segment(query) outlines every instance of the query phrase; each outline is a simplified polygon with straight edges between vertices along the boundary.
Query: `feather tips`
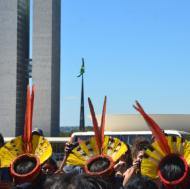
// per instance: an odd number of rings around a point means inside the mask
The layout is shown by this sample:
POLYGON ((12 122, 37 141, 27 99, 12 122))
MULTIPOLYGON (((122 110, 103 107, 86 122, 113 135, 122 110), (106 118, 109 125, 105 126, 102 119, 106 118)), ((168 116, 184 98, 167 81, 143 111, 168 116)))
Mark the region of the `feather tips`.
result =
POLYGON ((151 117, 147 115, 142 107, 139 103, 140 102, 136 101, 136 106, 134 105, 133 107, 143 116, 154 136, 159 145, 164 152, 164 153, 169 154, 171 153, 168 143, 164 134, 158 125, 151 117))
POLYGON ((91 114, 93 124, 93 128, 95 133, 95 136, 99 151, 99 154, 101 154, 101 145, 100 134, 98 124, 95 113, 94 108, 90 99, 89 97, 88 100, 88 101, 91 114))
POLYGON ((88 100, 88 101, 91 114, 93 124, 93 128, 95 133, 95 137, 97 142, 99 153, 100 154, 104 153, 103 152, 104 136, 105 123, 106 107, 106 102, 107 98, 105 96, 104 101, 104 103, 102 113, 101 124, 99 128, 95 113, 93 105, 89 97, 88 100))
POLYGON ((103 151, 103 146, 104 140, 104 136, 105 122, 106 108, 106 104, 107 98, 105 95, 103 108, 102 115, 100 130, 101 145, 101 154, 103 151))

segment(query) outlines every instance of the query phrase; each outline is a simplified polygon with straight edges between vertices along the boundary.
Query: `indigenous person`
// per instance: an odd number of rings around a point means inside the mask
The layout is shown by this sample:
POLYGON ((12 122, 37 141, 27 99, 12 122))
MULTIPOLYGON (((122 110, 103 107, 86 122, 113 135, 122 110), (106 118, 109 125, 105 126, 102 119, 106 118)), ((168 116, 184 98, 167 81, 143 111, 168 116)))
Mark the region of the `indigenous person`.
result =
POLYGON ((0 148, 4 146, 5 142, 4 143, 4 138, 1 132, 0 134, 0 148))
POLYGON ((165 136, 162 129, 159 126, 150 116, 149 117, 138 102, 136 102, 136 106, 134 106, 137 111, 139 111, 147 123, 152 132, 154 136, 155 140, 147 150, 141 164, 141 174, 149 177, 153 179, 159 179, 162 184, 162 188, 167 189, 185 189, 190 188, 190 172, 189 168, 190 160, 190 142, 180 137, 176 136, 165 136))
POLYGON ((50 144, 44 137, 37 135, 32 135, 32 117, 33 113, 34 93, 34 85, 32 89, 32 93, 30 93, 30 88, 28 85, 27 92, 27 99, 25 119, 25 123, 24 132, 23 136, 19 136, 4 145, 0 150, 0 158, 1 162, 0 166, 1 168, 10 167, 10 172, 15 184, 17 188, 38 188, 40 182, 43 180, 41 174, 41 165, 50 157, 52 153, 52 149, 50 144))
POLYGON ((35 135, 44 136, 43 131, 42 129, 36 128, 32 130, 32 135, 35 135))
MULTIPOLYGON (((0 188, 8 188, 10 183, 12 180, 11 176, 10 175, 9 169, 5 167, 6 168, 0 168, 0 188)), ((3 135, 0 133, 0 148, 4 146, 5 143, 3 135)), ((0 160, 0 165, 1 163, 1 158, 0 160)))
POLYGON ((142 137, 137 137, 134 141, 132 147, 132 157, 133 161, 132 166, 127 169, 123 174, 124 178, 123 183, 124 187, 126 185, 130 178, 136 175, 141 175, 140 170, 141 162, 144 156, 146 148, 150 145, 149 141, 146 138, 142 137))
MULTIPOLYGON (((54 157, 53 151, 51 157, 44 162, 41 166, 42 170, 41 168, 43 174, 46 174, 51 175, 56 172, 58 168, 55 156, 54 157)), ((32 136, 37 135, 37 136, 41 136, 43 137, 44 135, 43 130, 38 128, 34 128, 32 131, 32 136)))
POLYGON ((57 174, 47 178, 44 184, 43 189, 56 189, 54 188, 61 189, 114 189, 112 185, 104 180, 105 179, 90 176, 88 175, 82 174, 78 175, 77 173, 70 173, 68 174, 57 174))
POLYGON ((125 188, 126 189, 158 189, 157 185, 150 179, 148 177, 144 177, 139 175, 135 175, 134 177, 130 178, 129 182, 128 183, 125 188))
POLYGON ((132 158, 130 146, 127 144, 126 143, 128 150, 124 155, 122 155, 118 161, 114 166, 114 169, 116 173, 114 174, 118 177, 121 177, 122 181, 123 179, 123 175, 126 170, 132 166, 132 158))
POLYGON ((101 122, 101 126, 99 128, 98 124, 92 103, 89 97, 89 99, 88 99, 93 125, 95 136, 90 138, 89 140, 81 141, 79 141, 79 143, 69 154, 67 158, 66 164, 69 165, 75 165, 83 167, 85 173, 90 176, 94 176, 104 178, 105 180, 109 180, 114 177, 115 173, 114 168, 115 162, 117 162, 120 158, 120 157, 126 153, 128 149, 125 143, 116 138, 108 137, 109 136, 104 136, 105 118, 106 108, 106 97, 105 97, 103 109, 101 122))
MULTIPOLYGON (((84 173, 84 171, 82 167, 81 166, 73 165, 66 165, 63 167, 63 171, 66 173, 75 173, 80 174, 84 173)), ((65 145, 65 147, 64 151, 66 158, 69 154, 75 147, 79 145, 78 142, 73 143, 67 142, 65 145)))
POLYGON ((135 139, 132 146, 132 154, 133 162, 138 161, 140 161, 141 162, 147 148, 150 144, 150 143, 146 138, 142 137, 139 137, 135 138, 135 139))

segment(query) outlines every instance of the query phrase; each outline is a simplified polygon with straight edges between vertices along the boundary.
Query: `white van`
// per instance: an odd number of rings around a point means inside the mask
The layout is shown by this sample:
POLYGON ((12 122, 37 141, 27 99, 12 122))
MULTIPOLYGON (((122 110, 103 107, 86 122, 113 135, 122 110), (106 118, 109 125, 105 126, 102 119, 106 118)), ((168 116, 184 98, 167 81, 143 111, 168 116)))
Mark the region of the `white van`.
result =
MULTIPOLYGON (((118 138, 123 141, 130 145, 131 145, 136 137, 144 137, 151 141, 152 136, 152 132, 150 131, 105 131, 105 135, 114 137, 118 138)), ((77 142, 79 139, 84 140, 88 139, 89 137, 94 136, 94 132, 93 131, 89 131, 87 132, 76 132, 71 135, 71 141, 73 142, 77 142)), ((171 135, 183 137, 188 140, 190 140, 190 133, 188 132, 173 130, 164 130, 165 133, 169 135, 171 135)))

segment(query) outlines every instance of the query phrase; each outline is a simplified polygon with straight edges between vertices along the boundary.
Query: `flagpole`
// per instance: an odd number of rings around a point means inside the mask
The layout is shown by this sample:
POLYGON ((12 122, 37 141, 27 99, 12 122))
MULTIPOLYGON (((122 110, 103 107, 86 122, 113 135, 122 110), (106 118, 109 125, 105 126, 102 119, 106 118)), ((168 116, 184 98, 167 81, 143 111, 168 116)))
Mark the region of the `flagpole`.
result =
POLYGON ((79 130, 81 131, 85 131, 85 122, 84 107, 84 84, 82 83, 84 83, 83 79, 83 75, 82 73, 82 77, 81 90, 81 97, 80 112, 80 121, 79 130))

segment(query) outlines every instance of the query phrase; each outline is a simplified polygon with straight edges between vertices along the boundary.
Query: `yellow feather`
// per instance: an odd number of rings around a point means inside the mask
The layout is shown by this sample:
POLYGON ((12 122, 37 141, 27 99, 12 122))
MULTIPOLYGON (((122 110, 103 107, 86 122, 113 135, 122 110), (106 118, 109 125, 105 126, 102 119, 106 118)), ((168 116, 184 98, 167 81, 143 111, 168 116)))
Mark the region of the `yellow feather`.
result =
POLYGON ((109 144, 108 146, 110 136, 109 138, 109 136, 105 136, 104 139, 104 152, 107 153, 108 148, 109 144))
POLYGON ((80 156, 82 155, 71 153, 70 153, 67 159, 66 164, 71 165, 75 165, 84 166, 86 164, 86 160, 82 157, 80 156))
MULTIPOLYGON (((23 154, 25 153, 23 150, 23 145, 22 136, 19 136, 7 143, 0 149, 0 155, 1 167, 9 167, 12 161, 14 161, 18 156, 23 154)), ((45 162, 52 154, 52 149, 50 143, 45 138, 40 136, 34 135, 32 138, 32 144, 33 150, 31 154, 35 154, 40 160, 40 162, 41 164, 45 162)))
POLYGON ((99 153, 97 145, 95 138, 96 137, 92 137, 90 140, 90 144, 93 150, 93 153, 96 155, 99 153))
POLYGON ((182 143, 182 138, 181 137, 177 137, 177 143, 176 144, 177 148, 177 152, 180 154, 184 154, 184 143, 182 143))
POLYGON ((35 135, 33 135, 32 138, 32 147, 33 149, 32 154, 35 154, 40 160, 40 164, 43 164, 48 158, 49 160, 49 156, 50 158, 52 154, 52 149, 51 145, 47 139, 41 136, 35 135))
POLYGON ((128 151, 128 148, 122 141, 121 146, 117 152, 114 152, 111 156, 114 162, 116 162, 118 160, 120 160, 118 159, 128 151))
POLYGON ((107 144, 107 148, 104 148, 104 154, 112 153, 110 154, 112 154, 115 149, 115 146, 118 145, 119 141, 115 138, 114 137, 112 142, 111 139, 110 141, 111 137, 109 137, 109 140, 107 144), (108 149, 108 147, 111 147, 111 149, 108 149))
POLYGON ((66 162, 66 164, 73 165, 79 165, 81 166, 86 164, 86 162, 90 157, 85 153, 83 149, 85 149, 86 152, 87 150, 87 145, 86 147, 83 141, 81 142, 80 142, 79 146, 75 147, 68 156, 66 162))
MULTIPOLYGON (((95 137, 91 137, 89 140, 89 144, 87 146, 85 141, 80 142, 79 146, 75 147, 72 151, 68 156, 66 163, 67 164, 74 165, 78 165, 83 166, 85 165, 87 160, 88 160, 94 156, 99 154, 95 137), (80 146, 81 150, 76 151, 80 146), (83 154, 84 151, 86 155, 83 154), (91 149, 93 150, 88 150, 91 149)), ((128 150, 126 145, 118 139, 116 138, 114 138, 112 143, 111 144, 112 148, 110 151, 110 155, 108 156, 112 157, 113 161, 116 161, 128 150), (121 144, 120 148, 119 145, 119 144, 121 144), (115 153, 114 151, 115 149, 115 153)), ((108 155, 108 147, 110 144, 110 137, 106 136, 105 135, 104 141, 104 145, 103 154, 108 155)))
MULTIPOLYGON (((88 156, 92 156, 91 155, 89 152, 88 147, 85 142, 86 141, 81 141, 79 145, 83 151, 83 153, 84 151, 86 155, 87 154, 88 156)), ((90 143, 89 144, 90 146, 90 143)))
POLYGON ((104 150, 104 154, 105 154, 112 157, 113 160, 116 161, 124 154, 125 154, 125 151, 126 153, 128 149, 125 143, 123 143, 120 139, 116 138, 114 138, 108 137, 106 140, 106 146, 105 144, 106 148, 104 150), (109 146, 109 150, 108 148, 109 146))
POLYGON ((174 148, 172 138, 172 136, 167 136, 167 139, 169 147, 171 151, 171 153, 174 153, 174 148))
POLYGON ((113 161, 117 161, 122 155, 126 153, 128 149, 125 143, 123 143, 120 139, 116 138, 112 138, 112 137, 105 136, 104 145, 105 149, 104 147, 104 154, 112 157, 113 161), (113 148, 109 149, 107 148, 111 146, 111 147, 113 148), (111 143, 111 138, 114 141, 112 142, 111 143))
POLYGON ((190 142, 186 140, 184 144, 184 157, 187 162, 188 165, 190 165, 190 142))
POLYGON ((147 176, 153 179, 157 178, 158 177, 157 175, 157 171, 158 165, 153 159, 149 158, 143 158, 142 162, 141 163, 141 173, 143 176, 147 176))
POLYGON ((165 157, 166 155, 162 150, 156 141, 153 143, 152 144, 153 148, 158 152, 161 157, 165 157))
POLYGON ((16 157, 24 153, 22 147, 22 138, 23 137, 19 136, 7 143, 1 148, 0 149, 0 154, 1 168, 5 167, 9 167, 12 161, 16 159, 16 157))
POLYGON ((161 160, 160 156, 159 156, 157 151, 152 151, 148 149, 146 150, 146 154, 150 157, 154 159, 154 160, 159 162, 161 160))
POLYGON ((167 136, 168 143, 170 148, 172 154, 173 153, 180 154, 181 152, 180 153, 181 149, 180 151, 181 147, 181 137, 176 137, 176 142, 173 141, 173 137, 171 136, 167 136))

